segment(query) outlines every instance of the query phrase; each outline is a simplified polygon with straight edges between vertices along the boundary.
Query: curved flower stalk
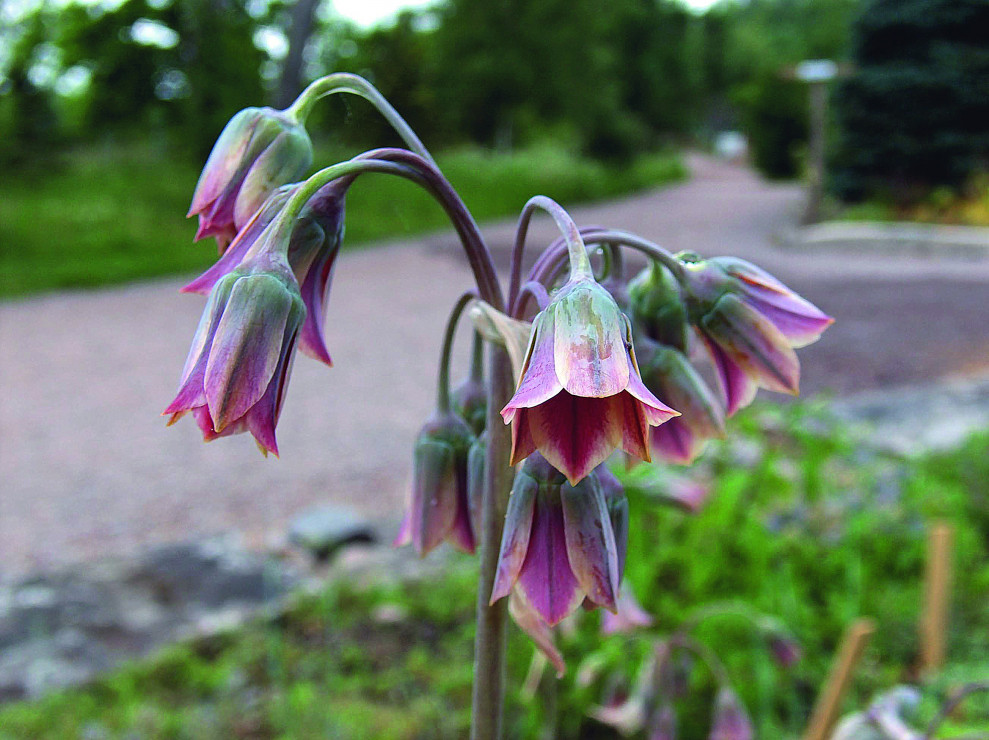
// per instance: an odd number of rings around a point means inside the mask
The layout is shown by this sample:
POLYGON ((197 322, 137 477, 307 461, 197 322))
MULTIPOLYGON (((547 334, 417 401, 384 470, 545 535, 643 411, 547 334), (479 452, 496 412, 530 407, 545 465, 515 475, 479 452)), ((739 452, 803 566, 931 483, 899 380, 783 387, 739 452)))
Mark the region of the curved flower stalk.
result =
POLYGON ((212 290, 184 368, 178 394, 162 414, 171 417, 169 425, 191 411, 206 441, 231 434, 250 431, 263 452, 278 453, 275 430, 294 355, 298 333, 306 312, 294 276, 281 254, 267 252, 245 263, 219 281, 212 290))
POLYGON ((312 164, 313 152, 309 136, 299 121, 287 112, 264 107, 244 109, 230 119, 213 148, 197 184, 187 216, 199 215, 199 227, 195 237, 196 241, 215 235, 221 255, 240 229, 248 222, 275 189, 300 177, 312 164))
POLYGON ((796 395, 799 391, 799 363, 794 350, 816 340, 834 320, 755 265, 736 258, 722 257, 686 262, 683 287, 689 313, 708 349, 716 370, 728 415, 752 402, 758 387, 796 395))

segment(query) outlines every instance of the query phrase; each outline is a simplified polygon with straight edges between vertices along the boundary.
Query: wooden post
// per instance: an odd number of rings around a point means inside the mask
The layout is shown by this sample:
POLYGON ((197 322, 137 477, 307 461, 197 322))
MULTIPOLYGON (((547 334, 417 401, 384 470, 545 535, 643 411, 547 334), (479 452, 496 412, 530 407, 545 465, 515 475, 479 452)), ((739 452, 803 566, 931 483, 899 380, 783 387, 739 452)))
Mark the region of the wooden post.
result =
POLYGON ((954 532, 952 525, 942 521, 934 523, 929 533, 926 568, 923 611, 919 627, 920 649, 920 670, 922 674, 938 670, 944 664, 952 572, 952 555, 954 532))
POLYGON ((875 623, 869 619, 859 619, 847 628, 826 683, 817 700, 803 740, 827 740, 828 734, 838 718, 842 698, 854 674, 854 670, 864 651, 871 636, 875 630, 875 623))

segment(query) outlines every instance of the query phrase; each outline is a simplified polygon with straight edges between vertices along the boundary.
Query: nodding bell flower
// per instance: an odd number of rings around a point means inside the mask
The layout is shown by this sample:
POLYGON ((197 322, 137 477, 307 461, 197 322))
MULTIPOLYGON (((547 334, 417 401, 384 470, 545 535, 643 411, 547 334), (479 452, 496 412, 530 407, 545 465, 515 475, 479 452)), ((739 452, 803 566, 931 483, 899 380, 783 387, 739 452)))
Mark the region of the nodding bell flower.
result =
POLYGON ((750 403, 759 387, 796 395, 799 389, 799 362, 793 350, 814 342, 834 320, 755 265, 736 258, 722 257, 685 262, 685 290, 688 312, 698 328, 712 358, 729 415, 750 403))
POLYGON ((411 544, 418 555, 424 556, 445 540, 464 552, 473 553, 475 549, 475 535, 468 492, 468 456, 475 437, 464 421, 450 412, 437 412, 422 428, 415 443, 413 455, 413 476, 410 505, 395 545, 411 544))
POLYGON ((585 597, 594 604, 615 610, 619 584, 619 561, 611 519, 601 487, 596 477, 589 476, 574 486, 541 455, 533 453, 517 472, 509 501, 496 576, 491 596, 491 604, 509 594, 515 587, 520 598, 550 626, 555 625, 581 605, 585 597))
MULTIPOLYGON (((688 324, 686 309, 681 298, 679 285, 672 273, 654 260, 628 283, 631 317, 637 333, 636 338, 637 344, 641 334, 656 342, 669 346, 686 354, 688 347, 688 324)), ((643 353, 640 346, 638 354, 641 362, 643 353)))
POLYGON ((734 691, 728 687, 722 687, 716 697, 711 731, 709 736, 710 740, 752 740, 755 736, 753 727, 746 711, 734 691))
POLYGON ((206 441, 231 434, 250 431, 264 454, 270 451, 278 455, 275 430, 292 364, 298 333, 305 314, 305 308, 296 281, 284 257, 275 252, 267 252, 245 263, 218 281, 211 292, 184 368, 178 394, 162 414, 171 416, 169 425, 191 411, 206 441))
POLYGON ((211 152, 195 189, 188 216, 199 215, 199 225, 195 240, 215 235, 221 253, 276 188, 299 178, 311 165, 313 157, 312 144, 302 124, 284 112, 266 107, 261 108, 251 107, 238 112, 225 126, 211 152))
MULTIPOLYGON (((297 280, 307 312, 299 337, 299 349, 307 355, 332 367, 332 362, 324 340, 325 303, 344 232, 344 205, 345 187, 337 180, 319 189, 303 208, 293 227, 287 253, 288 262, 297 280)), ((265 242, 271 234, 270 227, 302 183, 293 183, 277 188, 238 233, 222 256, 207 271, 182 288, 182 292, 208 294, 219 280, 247 259, 271 246, 265 242)))
POLYGON ((577 277, 566 284, 534 319, 533 330, 516 393, 501 412, 506 423, 512 423, 512 465, 539 451, 552 466, 563 472, 574 486, 619 448, 649 462, 648 429, 679 414, 655 397, 642 383, 632 345, 630 324, 611 295, 591 278, 577 277))
POLYGON ((680 350, 641 338, 639 344, 640 367, 644 384, 680 411, 681 415, 651 430, 650 444, 653 454, 660 459, 674 464, 689 464, 700 454, 707 439, 724 436, 725 414, 720 402, 687 357, 680 350))

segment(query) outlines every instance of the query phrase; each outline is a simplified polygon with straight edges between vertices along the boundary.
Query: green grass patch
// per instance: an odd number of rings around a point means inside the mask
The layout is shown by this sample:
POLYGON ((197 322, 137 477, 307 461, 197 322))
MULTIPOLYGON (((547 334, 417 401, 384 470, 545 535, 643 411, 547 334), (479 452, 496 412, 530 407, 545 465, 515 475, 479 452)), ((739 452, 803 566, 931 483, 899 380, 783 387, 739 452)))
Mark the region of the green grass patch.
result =
MULTIPOLYGON (((873 695, 905 680, 916 663, 926 526, 934 519, 947 519, 957 527, 948 667, 927 681, 914 725, 924 727, 949 691, 968 681, 984 680, 989 647, 989 434, 975 437, 957 451, 907 461, 872 452, 830 425, 822 409, 796 404, 784 409, 757 407, 740 415, 728 440, 713 447, 699 466, 712 485, 712 497, 699 514, 691 516, 649 502, 653 475, 643 466, 627 476, 632 515, 627 575, 642 603, 655 615, 657 626, 645 635, 600 637, 597 614, 581 614, 574 629, 558 636, 569 670, 560 682, 545 678, 534 700, 524 701, 519 692, 534 652, 528 640, 511 629, 506 738, 617 738, 616 734, 587 716, 609 687, 629 686, 654 636, 676 629, 693 610, 718 602, 740 603, 783 621, 803 647, 803 658, 792 669, 782 670, 771 661, 764 640, 743 620, 715 617, 694 634, 720 657, 753 719, 757 738, 799 738, 846 624, 859 616, 872 616, 880 625, 856 674, 844 711, 864 709, 873 695), (589 683, 577 680, 588 660, 599 667, 589 683)), ((256 623, 229 634, 167 649, 155 658, 124 667, 88 686, 0 708, 0 740, 87 738, 386 738, 399 740, 465 738, 469 722, 475 560, 459 555, 440 579, 397 583, 336 582, 319 595, 304 597, 278 621, 256 623)), ((707 738, 713 682, 702 666, 694 665, 688 697, 678 702, 680 738, 707 738)), ((989 731, 989 699, 968 701, 952 718, 951 731, 973 738, 989 731)))
MULTIPOLYGON (((212 240, 193 245, 194 221, 184 218, 199 173, 197 165, 162 153, 133 147, 86 148, 67 154, 49 168, 7 174, 0 184, 0 297, 20 296, 45 290, 90 287, 204 270, 216 256, 212 240)), ((682 179, 687 173, 678 156, 670 154, 648 155, 629 167, 616 168, 554 150, 544 149, 504 154, 464 149, 439 156, 437 160, 478 220, 515 215, 533 194, 546 194, 566 205, 618 195, 682 179)), ((449 227, 443 210, 412 183, 384 176, 361 177, 348 196, 346 248, 385 238, 406 236, 449 227)), ((320 162, 335 162, 333 157, 319 157, 320 162)))

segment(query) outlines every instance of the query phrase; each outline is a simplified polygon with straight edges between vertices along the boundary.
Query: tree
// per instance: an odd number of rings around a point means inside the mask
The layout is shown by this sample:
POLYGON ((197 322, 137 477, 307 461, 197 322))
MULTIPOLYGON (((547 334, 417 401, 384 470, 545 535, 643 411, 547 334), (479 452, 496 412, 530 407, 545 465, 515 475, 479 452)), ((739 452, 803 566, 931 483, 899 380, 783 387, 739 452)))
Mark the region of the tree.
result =
POLYGON ((958 186, 976 170, 989 166, 989 21, 989 3, 984 0, 869 0, 854 26, 855 74, 840 87, 835 103, 841 134, 840 148, 836 158, 834 187, 841 197, 854 200, 880 191, 900 201, 911 201, 937 185, 958 186))

